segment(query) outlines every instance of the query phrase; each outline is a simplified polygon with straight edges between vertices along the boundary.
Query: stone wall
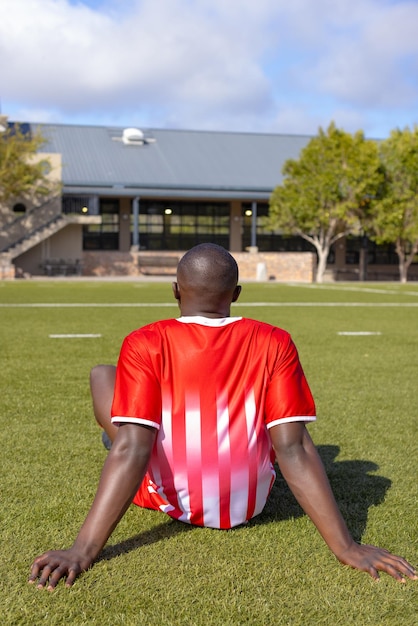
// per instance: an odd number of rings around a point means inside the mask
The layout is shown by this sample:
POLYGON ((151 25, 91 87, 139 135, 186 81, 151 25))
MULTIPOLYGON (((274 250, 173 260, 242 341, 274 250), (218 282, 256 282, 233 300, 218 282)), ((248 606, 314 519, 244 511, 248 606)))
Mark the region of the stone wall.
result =
POLYGON ((0 280, 9 279, 14 279, 16 276, 15 268, 7 254, 0 254, 0 280))
MULTIPOLYGON (((315 254, 308 252, 270 252, 266 253, 250 252, 233 253, 239 267, 241 280, 273 280, 281 282, 313 282, 316 263, 315 254)), ((180 260, 185 251, 138 252, 134 251, 129 252, 107 251, 84 251, 83 256, 83 276, 144 276, 139 267, 138 256, 156 257, 161 264, 164 256, 172 257, 177 255, 180 260)), ((175 269, 163 266, 160 268, 147 270, 148 274, 163 275, 175 275, 175 269)))
POLYGON ((238 264, 240 272, 240 278, 244 280, 274 280, 280 282, 313 282, 316 265, 316 259, 315 254, 308 252, 242 252, 240 253, 232 253, 238 264))
POLYGON ((100 277, 107 276, 139 276, 140 274, 137 258, 138 253, 134 252, 104 251, 84 251, 82 256, 83 276, 96 276, 100 277))

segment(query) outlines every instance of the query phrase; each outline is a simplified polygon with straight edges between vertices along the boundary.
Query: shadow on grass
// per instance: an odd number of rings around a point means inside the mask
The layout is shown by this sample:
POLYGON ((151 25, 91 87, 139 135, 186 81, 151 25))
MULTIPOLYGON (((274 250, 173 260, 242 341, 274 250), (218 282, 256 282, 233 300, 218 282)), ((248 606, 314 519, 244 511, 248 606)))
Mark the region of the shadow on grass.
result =
MULTIPOLYGON (((339 453, 339 447, 332 445, 318 445, 317 449, 322 460, 338 505, 351 533, 356 541, 360 541, 366 527, 369 508, 383 502, 386 493, 392 482, 387 478, 369 473, 379 470, 378 465, 370 461, 362 460, 351 460, 339 461, 335 460, 339 453)), ((254 525, 300 517, 304 514, 287 485, 276 466, 277 477, 264 511, 250 523, 254 525)))
POLYGON ((172 519, 158 511, 155 511, 156 516, 160 516, 164 521, 148 530, 142 532, 128 539, 113 545, 107 545, 100 554, 96 562, 112 559, 120 555, 128 553, 141 547, 146 545, 150 545, 168 538, 171 538, 181 533, 187 532, 195 529, 195 527, 172 519))
MULTIPOLYGON (((368 509, 381 503, 392 482, 386 478, 369 473, 378 471, 378 465, 370 461, 358 460, 336 461, 340 447, 332 445, 321 445, 317 448, 323 462, 339 507, 355 540, 360 541, 365 530, 367 521, 368 509)), ((97 561, 110 560, 122 554, 128 553, 145 545, 149 545, 195 529, 195 527, 169 518, 164 516, 164 521, 154 527, 117 544, 105 546, 97 561)), ((277 468, 277 478, 267 503, 262 513, 248 523, 253 526, 300 517, 304 514, 277 468)), ((156 515, 163 515, 157 512, 156 515)))

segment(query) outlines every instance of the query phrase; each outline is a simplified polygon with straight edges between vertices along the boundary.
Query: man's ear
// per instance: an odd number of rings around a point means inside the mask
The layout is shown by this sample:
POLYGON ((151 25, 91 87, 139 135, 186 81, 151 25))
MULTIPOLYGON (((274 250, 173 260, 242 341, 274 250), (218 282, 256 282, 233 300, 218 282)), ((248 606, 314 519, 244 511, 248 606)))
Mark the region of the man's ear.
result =
POLYGON ((240 285, 237 285, 233 293, 232 302, 236 302, 238 299, 240 295, 242 288, 240 285))
POLYGON ((180 291, 177 282, 173 282, 172 285, 172 289, 174 297, 174 298, 180 302, 180 291))

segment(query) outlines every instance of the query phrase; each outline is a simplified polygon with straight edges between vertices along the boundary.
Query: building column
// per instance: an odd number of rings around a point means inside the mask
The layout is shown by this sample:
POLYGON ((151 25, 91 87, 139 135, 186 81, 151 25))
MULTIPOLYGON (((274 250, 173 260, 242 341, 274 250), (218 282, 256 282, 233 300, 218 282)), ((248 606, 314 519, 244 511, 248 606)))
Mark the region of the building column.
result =
POLYGON ((131 237, 130 228, 131 202, 130 198, 126 197, 122 197, 120 200, 119 225, 119 250, 123 252, 128 252, 130 249, 130 241, 131 237))
POLYGON ((139 231, 139 221, 140 201, 140 197, 136 196, 138 197, 133 198, 132 202, 133 224, 132 250, 137 252, 140 248, 139 231))
POLYGON ((231 201, 230 206, 230 225, 229 248, 231 252, 242 252, 242 203, 239 201, 231 201))

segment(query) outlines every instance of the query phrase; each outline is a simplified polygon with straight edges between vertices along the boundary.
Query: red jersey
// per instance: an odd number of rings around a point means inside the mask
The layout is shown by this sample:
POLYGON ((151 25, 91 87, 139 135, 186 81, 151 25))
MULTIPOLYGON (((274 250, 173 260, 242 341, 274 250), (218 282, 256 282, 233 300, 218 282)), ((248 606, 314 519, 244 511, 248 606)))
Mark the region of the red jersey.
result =
POLYGON ((271 457, 271 445, 268 428, 283 422, 316 420, 314 402, 301 366, 296 348, 289 334, 283 330, 262 322, 244 318, 229 318, 213 319, 194 316, 155 322, 133 332, 124 340, 117 368, 112 414, 112 423, 137 423, 155 427, 158 431, 147 474, 134 501, 140 505, 163 510, 172 517, 192 524, 217 528, 230 528, 245 522, 262 511, 275 478, 271 457))

